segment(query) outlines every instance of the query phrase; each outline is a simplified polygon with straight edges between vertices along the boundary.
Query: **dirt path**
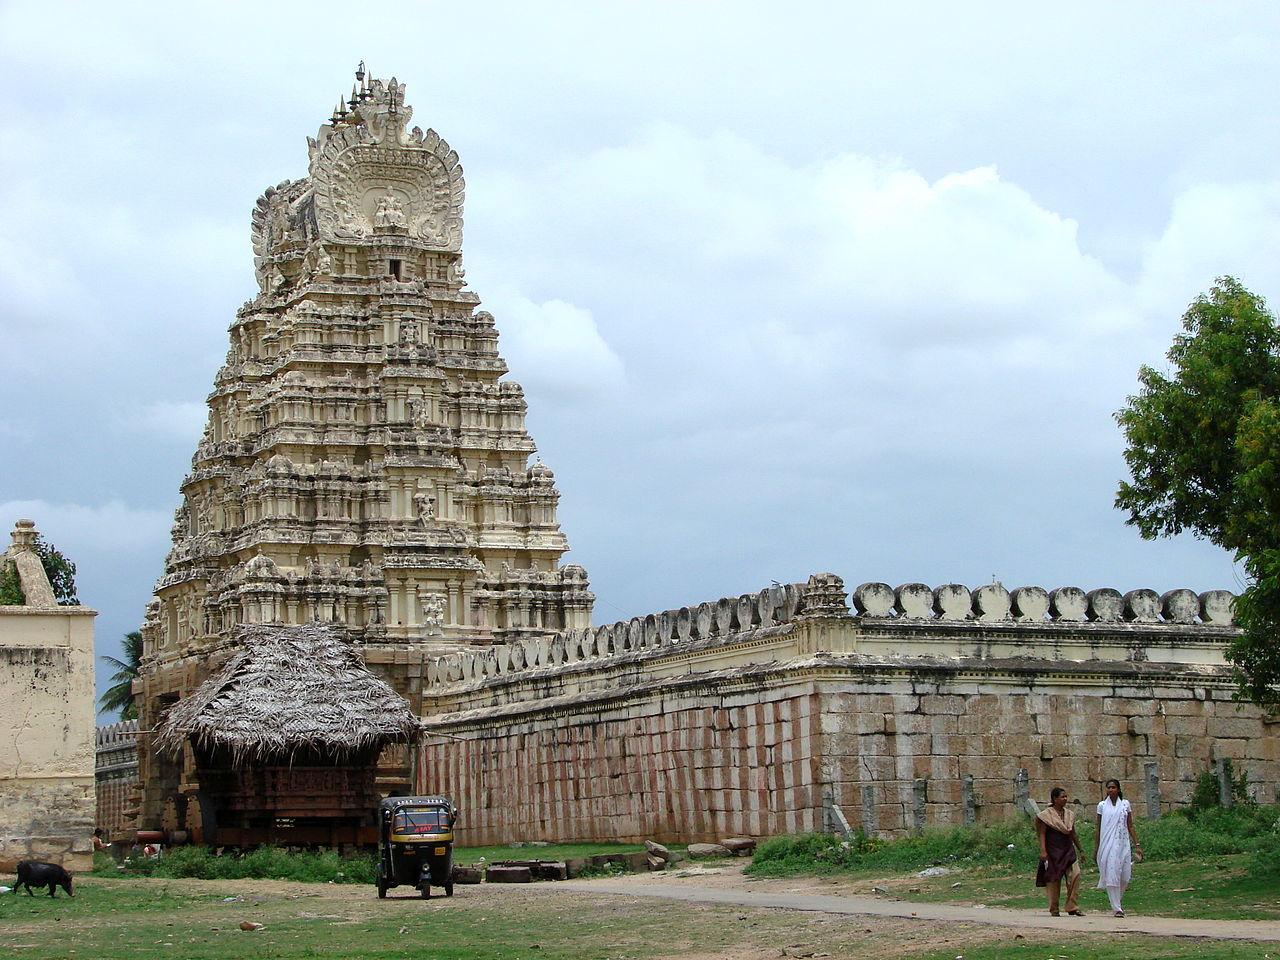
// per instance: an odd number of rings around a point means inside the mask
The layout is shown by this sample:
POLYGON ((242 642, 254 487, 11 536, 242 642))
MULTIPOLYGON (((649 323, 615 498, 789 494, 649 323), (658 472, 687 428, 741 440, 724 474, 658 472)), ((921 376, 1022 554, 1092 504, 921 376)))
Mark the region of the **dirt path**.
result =
POLYGON ((802 879, 779 881, 752 881, 743 876, 739 867, 720 870, 697 870, 650 874, 624 878, 569 881, 553 885, 556 890, 675 900, 690 903, 730 905, 888 918, 970 923, 1024 930, 1048 930, 1061 933, 1132 933, 1168 937, 1187 937, 1223 940, 1280 941, 1280 921, 1186 919, 1129 916, 1122 919, 1094 911, 1084 917, 1052 917, 1045 911, 913 902, 856 894, 823 892, 818 881, 802 879))

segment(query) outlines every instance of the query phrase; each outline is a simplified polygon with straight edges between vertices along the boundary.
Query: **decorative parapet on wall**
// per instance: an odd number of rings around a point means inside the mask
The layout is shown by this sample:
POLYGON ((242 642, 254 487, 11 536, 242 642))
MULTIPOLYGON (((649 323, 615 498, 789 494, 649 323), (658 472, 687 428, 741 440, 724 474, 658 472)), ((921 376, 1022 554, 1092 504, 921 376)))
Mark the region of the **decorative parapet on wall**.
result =
MULTIPOLYGON (((839 627, 839 638, 795 650, 794 654, 859 653, 955 658, 1009 656, 1050 659, 1147 660, 1156 648, 1158 659, 1220 666, 1222 643, 1234 634, 1234 594, 1219 589, 1198 594, 1185 588, 1170 591, 1101 589, 1020 587, 1011 592, 996 582, 973 589, 955 583, 946 585, 863 583, 852 591, 852 611, 841 577, 821 572, 802 584, 775 585, 759 591, 601 626, 436 658, 426 666, 428 687, 483 684, 518 679, 520 675, 598 662, 601 667, 627 656, 647 660, 791 634, 800 621, 830 621, 839 627)), ((770 648, 764 659, 777 659, 778 649, 770 648)))
POLYGON ((95 753, 96 798, 97 804, 96 825, 105 830, 110 841, 124 840, 134 827, 133 818, 128 812, 133 805, 133 795, 138 785, 137 719, 97 727, 95 753))
POLYGON ((665 648, 681 652, 694 644, 728 642, 749 633, 792 624, 800 614, 807 587, 799 584, 769 587, 759 592, 662 612, 594 628, 563 631, 550 638, 532 638, 478 652, 463 651, 434 659, 427 666, 426 683, 433 686, 503 677, 536 668, 557 667, 645 651, 658 652, 665 648))

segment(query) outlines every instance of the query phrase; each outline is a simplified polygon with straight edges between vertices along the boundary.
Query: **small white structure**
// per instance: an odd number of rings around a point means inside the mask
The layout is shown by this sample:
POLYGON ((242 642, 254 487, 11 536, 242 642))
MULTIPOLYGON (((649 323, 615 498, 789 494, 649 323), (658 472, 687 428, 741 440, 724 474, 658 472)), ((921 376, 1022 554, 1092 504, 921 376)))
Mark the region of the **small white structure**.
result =
POLYGON ((23 605, 0 605, 0 731, 0 843, 0 871, 12 871, 19 860, 38 859, 58 863, 73 871, 91 868, 95 805, 94 741, 95 733, 93 610, 81 606, 58 606, 35 548, 36 530, 32 520, 18 520, 0 566, 16 568, 25 601, 23 605))

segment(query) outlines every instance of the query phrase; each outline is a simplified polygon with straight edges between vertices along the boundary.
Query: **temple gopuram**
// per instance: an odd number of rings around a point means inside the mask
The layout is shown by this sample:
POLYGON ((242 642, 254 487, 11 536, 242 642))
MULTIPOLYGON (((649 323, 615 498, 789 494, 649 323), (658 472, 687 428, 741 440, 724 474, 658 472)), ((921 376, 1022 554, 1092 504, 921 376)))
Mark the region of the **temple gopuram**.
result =
MULTIPOLYGON (((268 188, 253 208, 251 232, 259 294, 236 312, 225 363, 215 375, 207 422, 175 513, 170 552, 145 617, 141 693, 139 828, 201 835, 198 809, 226 808, 225 798, 211 798, 192 741, 164 751, 154 734, 179 703, 189 729, 207 729, 209 718, 191 714, 190 697, 244 650, 245 635, 266 658, 273 624, 284 633, 304 624, 327 623, 358 651, 361 663, 420 715, 424 664, 439 654, 555 635, 590 625, 593 598, 583 567, 559 564, 569 545, 557 522, 558 490, 525 428, 526 403, 520 385, 507 379, 493 318, 465 286, 461 251, 464 180, 458 156, 435 132, 412 125, 403 83, 375 79, 360 65, 353 90, 309 143, 309 175, 268 188)), ((254 774, 284 797, 294 768, 313 795, 328 763, 337 771, 350 757, 325 754, 313 724, 276 748, 243 753, 259 765, 276 763, 275 779, 254 774), (308 756, 306 772, 288 760, 308 756)), ((361 758, 382 793, 410 790, 413 737, 401 732, 361 758)), ((258 798, 255 822, 279 842, 306 811, 258 798)), ((255 703, 271 697, 255 687, 255 703)))

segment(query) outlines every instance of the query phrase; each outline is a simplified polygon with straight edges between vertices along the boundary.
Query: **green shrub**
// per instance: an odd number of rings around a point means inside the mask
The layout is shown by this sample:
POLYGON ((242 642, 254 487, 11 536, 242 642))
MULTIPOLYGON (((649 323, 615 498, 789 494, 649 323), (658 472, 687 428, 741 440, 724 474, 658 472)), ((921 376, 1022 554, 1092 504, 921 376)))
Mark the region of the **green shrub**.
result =
POLYGON ((1273 832, 1280 817, 1280 807, 1249 803, 1230 808, 1210 807, 1197 812, 1177 813, 1152 821, 1137 821, 1136 826, 1146 854, 1154 859, 1172 860, 1196 857, 1227 855, 1252 852, 1260 841, 1273 832))
MULTIPOLYGON (((822 834, 775 837, 761 843, 747 872, 761 876, 782 876, 803 873, 826 873, 850 870, 916 871, 932 865, 1001 866, 1016 870, 1034 870, 1039 851, 1035 827, 1029 817, 986 826, 942 828, 892 840, 870 839, 859 833, 847 838, 822 834)), ((1177 813, 1154 821, 1136 820, 1134 825, 1149 859, 1166 861, 1253 853, 1251 872, 1280 877, 1280 806, 1261 806, 1250 803, 1229 808, 1209 808, 1195 815, 1177 813)), ((1077 829, 1087 858, 1092 854, 1095 826, 1091 809, 1078 816, 1077 829)))
MULTIPOLYGON (((373 882, 375 867, 373 857, 366 855, 344 857, 334 851, 292 852, 272 847, 260 847, 245 855, 227 854, 216 856, 210 848, 199 846, 172 847, 158 857, 136 857, 126 860, 124 875, 175 878, 220 879, 277 879, 319 883, 326 882, 363 884, 373 882)), ((120 873, 112 865, 107 872, 120 873)))
POLYGON ((822 834, 774 837, 760 845, 747 872, 759 875, 784 875, 802 872, 826 872, 857 869, 914 870, 940 864, 997 864, 1034 869, 1039 850, 1035 827, 1028 817, 987 826, 940 828, 893 840, 883 840, 856 833, 848 838, 822 834))
MULTIPOLYGON (((1206 770, 1199 775, 1188 808, 1188 815, 1196 817, 1207 811, 1221 808, 1221 788, 1217 775, 1211 770, 1206 770)), ((1241 771, 1238 776, 1233 776, 1231 760, 1224 760, 1226 774, 1230 784, 1230 789, 1233 806, 1253 806, 1254 802, 1248 792, 1248 778, 1247 771, 1241 771)))

